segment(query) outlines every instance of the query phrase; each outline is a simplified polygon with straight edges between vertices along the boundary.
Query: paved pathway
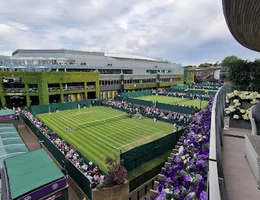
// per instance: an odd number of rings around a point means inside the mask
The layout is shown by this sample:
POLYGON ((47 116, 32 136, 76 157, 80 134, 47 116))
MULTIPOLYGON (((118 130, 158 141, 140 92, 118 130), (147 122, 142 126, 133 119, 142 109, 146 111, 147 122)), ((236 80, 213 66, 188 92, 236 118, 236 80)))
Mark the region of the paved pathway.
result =
POLYGON ((244 134, 250 134, 251 130, 232 128, 228 130, 223 131, 223 151, 224 175, 227 193, 228 200, 260 200, 260 190, 258 190, 256 181, 253 175, 246 159, 244 156, 245 155, 244 146, 245 139, 243 138, 244 134))
MULTIPOLYGON (((22 138, 28 147, 30 151, 33 151, 39 149, 40 147, 38 140, 38 139, 31 131, 28 127, 21 124, 18 125, 18 130, 22 138)), ((68 189, 69 196, 69 200, 81 200, 78 196, 76 192, 73 190, 71 186, 69 186, 69 191, 68 189)), ((70 180, 70 185, 73 184, 70 180)), ((58 164, 57 166, 59 167, 58 164)))

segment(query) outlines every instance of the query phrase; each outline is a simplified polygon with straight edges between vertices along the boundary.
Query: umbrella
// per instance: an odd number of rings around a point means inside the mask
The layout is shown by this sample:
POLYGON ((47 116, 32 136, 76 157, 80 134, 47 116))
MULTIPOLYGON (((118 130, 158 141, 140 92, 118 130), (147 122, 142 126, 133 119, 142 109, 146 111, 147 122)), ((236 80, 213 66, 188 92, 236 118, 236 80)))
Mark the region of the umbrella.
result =
POLYGON ((14 67, 14 69, 24 69, 28 67, 23 66, 16 66, 18 67, 14 67))
POLYGON ((66 58, 59 58, 56 60, 69 60, 66 58))
POLYGON ((57 58, 51 57, 46 59, 50 60, 57 60, 57 58))
POLYGON ((42 66, 40 66, 35 68, 39 69, 46 69, 48 67, 42 66))
POLYGON ((42 57, 37 57, 34 59, 41 60, 46 60, 46 58, 42 57))

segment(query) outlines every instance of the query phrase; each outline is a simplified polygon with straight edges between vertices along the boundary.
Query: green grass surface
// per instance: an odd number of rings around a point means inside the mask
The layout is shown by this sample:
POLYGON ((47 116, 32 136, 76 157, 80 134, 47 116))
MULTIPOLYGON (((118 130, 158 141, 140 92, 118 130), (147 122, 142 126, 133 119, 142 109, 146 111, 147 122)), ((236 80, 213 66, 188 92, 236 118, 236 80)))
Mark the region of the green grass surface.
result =
MULTIPOLYGON (((200 107, 200 101, 198 100, 190 100, 181 98, 166 96, 157 95, 159 96, 153 95, 151 96, 146 96, 138 97, 137 99, 145 100, 150 101, 157 101, 161 103, 170 104, 178 104, 182 105, 182 104, 186 105, 190 105, 197 106, 199 109, 200 107)), ((208 101, 201 101, 201 104, 202 108, 206 106, 208 103, 208 101)))
POLYGON ((54 131, 63 139, 68 142, 87 158, 99 165, 102 170, 107 171, 107 167, 105 164, 105 160, 107 156, 119 157, 120 149, 124 152, 135 147, 149 142, 169 134, 173 132, 173 126, 170 124, 158 121, 154 123, 152 119, 144 118, 142 120, 133 118, 127 118, 125 113, 121 111, 107 108, 108 107, 94 107, 90 108, 85 108, 80 110, 71 110, 63 111, 58 113, 42 114, 36 116, 54 131), (106 121, 104 120, 113 117, 117 117, 117 119, 106 121), (70 125, 71 129, 68 133, 65 129, 70 125), (84 125, 76 126, 83 123, 85 123, 84 125))

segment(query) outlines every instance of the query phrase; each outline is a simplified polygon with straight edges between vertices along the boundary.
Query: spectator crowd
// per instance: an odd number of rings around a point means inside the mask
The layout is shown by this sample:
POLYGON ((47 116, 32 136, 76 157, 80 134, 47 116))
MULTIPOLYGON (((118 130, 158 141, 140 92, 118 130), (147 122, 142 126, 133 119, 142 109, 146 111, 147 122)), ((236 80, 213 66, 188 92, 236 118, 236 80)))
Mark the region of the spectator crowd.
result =
POLYGON ((209 85, 202 85, 194 84, 190 84, 189 87, 189 89, 201 89, 205 90, 203 89, 210 90, 217 90, 222 86, 213 84, 209 85))
POLYGON ((23 110, 23 114, 41 131, 58 149, 64 154, 66 159, 71 161, 89 180, 92 186, 92 188, 95 188, 98 184, 102 184, 104 182, 105 178, 104 174, 99 170, 98 166, 94 166, 91 160, 88 164, 84 163, 84 160, 74 148, 56 135, 51 134, 52 131, 42 122, 35 117, 29 112, 23 110))
POLYGON ((192 115, 181 114, 179 113, 163 110, 156 108, 156 106, 145 106, 128 103, 125 101, 118 101, 110 99, 107 99, 103 101, 103 104, 113 107, 115 107, 127 110, 130 112, 135 112, 140 114, 143 115, 143 114, 152 116, 153 117, 158 119, 161 118, 168 120, 172 120, 176 123, 183 123, 188 124, 192 121, 193 117, 192 115))
MULTIPOLYGON (((163 91, 152 91, 153 96, 154 95, 156 94, 160 95, 176 97, 180 98, 184 98, 192 100, 200 100, 200 99, 204 100, 208 99, 207 100, 211 98, 211 95, 207 94, 197 94, 181 92, 169 92, 165 90, 161 90, 163 91)), ((176 105, 178 105, 177 103, 176 105)))

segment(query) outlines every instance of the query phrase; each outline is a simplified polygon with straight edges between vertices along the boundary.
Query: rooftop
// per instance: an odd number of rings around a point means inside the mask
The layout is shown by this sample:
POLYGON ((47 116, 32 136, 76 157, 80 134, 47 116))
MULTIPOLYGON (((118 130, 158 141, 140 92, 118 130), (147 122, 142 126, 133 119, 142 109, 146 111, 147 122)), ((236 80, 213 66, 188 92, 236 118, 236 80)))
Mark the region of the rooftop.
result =
POLYGON ((3 164, 3 160, 9 157, 14 156, 18 154, 26 153, 28 152, 28 148, 26 146, 20 136, 13 124, 0 124, 0 168, 2 168, 3 164))
POLYGON ((52 182, 59 179, 63 178, 64 176, 60 170, 57 167, 54 162, 42 148, 38 150, 34 151, 24 154, 17 156, 12 157, 5 160, 5 164, 9 181, 9 186, 12 199, 16 198, 26 193, 36 189, 44 185, 52 182))

